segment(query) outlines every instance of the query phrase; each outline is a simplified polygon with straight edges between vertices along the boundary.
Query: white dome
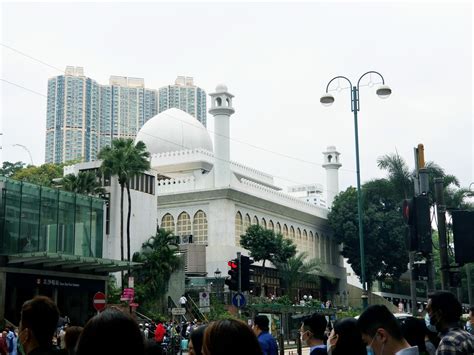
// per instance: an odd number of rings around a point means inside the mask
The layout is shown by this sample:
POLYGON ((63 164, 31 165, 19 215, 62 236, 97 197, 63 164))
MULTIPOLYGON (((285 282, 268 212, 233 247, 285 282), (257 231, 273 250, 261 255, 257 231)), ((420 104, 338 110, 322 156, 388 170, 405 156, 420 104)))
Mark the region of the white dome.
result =
POLYGON ((182 110, 175 108, 170 108, 149 119, 142 127, 139 131, 136 137, 136 141, 143 141, 146 145, 148 151, 152 154, 191 149, 201 148, 213 152, 213 147, 211 139, 205 127, 195 118, 182 110))

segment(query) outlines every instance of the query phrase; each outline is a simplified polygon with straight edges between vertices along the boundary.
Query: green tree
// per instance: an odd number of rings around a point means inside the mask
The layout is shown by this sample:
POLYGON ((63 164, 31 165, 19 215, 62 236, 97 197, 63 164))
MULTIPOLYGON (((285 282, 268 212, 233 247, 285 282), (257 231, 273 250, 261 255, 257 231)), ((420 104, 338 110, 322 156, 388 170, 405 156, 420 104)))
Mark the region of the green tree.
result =
POLYGON ((60 186, 64 190, 81 194, 85 194, 95 196, 102 195, 105 191, 99 182, 97 177, 95 173, 91 172, 84 172, 80 171, 77 175, 71 174, 66 175, 61 179, 60 186))
MULTIPOLYGON (((405 226, 398 205, 398 199, 393 198, 395 194, 393 185, 386 179, 377 179, 362 185, 363 199, 363 207, 364 213, 363 217, 365 253, 365 267, 366 281, 370 287, 375 280, 391 276, 397 278, 407 269, 408 257, 405 241, 405 226)), ((331 211, 328 216, 328 223, 332 227, 336 241, 343 244, 342 255, 346 258, 356 274, 360 277, 360 253, 358 231, 357 196, 356 188, 350 187, 335 198, 331 211)))
POLYGON ((141 141, 134 143, 133 139, 117 139, 112 141, 112 145, 103 148, 98 155, 98 159, 102 160, 101 170, 104 175, 109 176, 117 176, 121 191, 120 209, 121 213, 120 227, 121 259, 124 260, 123 229, 124 225, 123 216, 124 190, 127 189, 128 203, 127 226, 127 260, 130 260, 130 237, 131 201, 130 188, 129 183, 130 179, 143 173, 150 168, 150 163, 148 159, 150 155, 146 149, 146 145, 141 141))
POLYGON ((31 183, 49 187, 53 186, 53 180, 61 178, 63 175, 63 170, 64 164, 59 164, 48 163, 38 166, 29 166, 25 168, 17 170, 11 176, 11 178, 31 183))
POLYGON ((144 303, 144 307, 154 308, 153 304, 157 299, 160 303, 168 288, 168 282, 173 272, 179 268, 181 264, 181 260, 178 255, 178 246, 176 242, 176 236, 171 232, 164 229, 159 229, 155 236, 150 237, 142 246, 141 250, 133 254, 132 260, 143 264, 142 267, 132 272, 138 287, 141 288, 142 298, 140 301, 144 303))
POLYGON ((279 271, 284 288, 286 289, 290 299, 294 299, 295 295, 295 288, 302 283, 310 281, 319 281, 319 277, 315 273, 321 270, 319 261, 315 259, 307 260, 307 252, 303 252, 289 258, 283 262, 275 262, 275 265, 279 271))
POLYGON ((7 176, 5 177, 10 177, 14 175, 16 173, 24 168, 25 164, 26 163, 21 162, 21 161, 13 163, 12 162, 4 161, 0 170, 0 175, 7 176))
MULTIPOLYGON (((275 262, 278 261, 284 262, 283 261, 295 255, 296 251, 296 247, 291 240, 287 239, 280 235, 275 235, 274 231, 266 229, 259 225, 250 225, 245 234, 241 236, 241 246, 249 251, 252 258, 257 262, 262 261, 263 274, 265 271, 265 265, 267 261, 275 262)), ((264 276, 261 279, 261 295, 264 296, 264 276)))

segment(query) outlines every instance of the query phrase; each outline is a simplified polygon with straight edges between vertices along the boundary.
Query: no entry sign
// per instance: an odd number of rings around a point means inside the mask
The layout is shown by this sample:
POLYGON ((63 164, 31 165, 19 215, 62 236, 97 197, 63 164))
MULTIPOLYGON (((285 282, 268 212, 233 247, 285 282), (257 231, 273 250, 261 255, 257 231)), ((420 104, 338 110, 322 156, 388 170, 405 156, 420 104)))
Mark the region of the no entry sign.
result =
POLYGON ((94 295, 93 300, 93 305, 96 310, 100 312, 101 311, 105 309, 106 305, 106 298, 105 294, 101 292, 98 292, 94 295))

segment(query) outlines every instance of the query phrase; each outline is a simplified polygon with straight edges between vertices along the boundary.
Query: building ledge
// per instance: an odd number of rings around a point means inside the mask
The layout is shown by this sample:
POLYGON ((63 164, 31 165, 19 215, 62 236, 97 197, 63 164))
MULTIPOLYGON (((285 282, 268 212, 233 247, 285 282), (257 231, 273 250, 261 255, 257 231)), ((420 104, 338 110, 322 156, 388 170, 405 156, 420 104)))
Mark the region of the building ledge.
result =
POLYGON ((21 266, 40 267, 47 269, 76 270, 80 272, 103 273, 116 272, 141 267, 141 263, 99 258, 45 252, 34 252, 32 253, 22 253, 6 255, 8 266, 21 266))

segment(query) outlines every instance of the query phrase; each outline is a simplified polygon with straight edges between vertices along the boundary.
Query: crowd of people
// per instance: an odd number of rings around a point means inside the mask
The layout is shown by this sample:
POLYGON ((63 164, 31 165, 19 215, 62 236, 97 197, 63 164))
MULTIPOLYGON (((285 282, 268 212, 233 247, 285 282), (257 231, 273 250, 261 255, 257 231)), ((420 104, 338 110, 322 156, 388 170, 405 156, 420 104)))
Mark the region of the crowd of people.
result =
MULTIPOLYGON (((22 305, 20 325, 18 329, 9 328, 2 332, 0 339, 0 355, 48 355, 52 354, 101 355, 105 354, 124 355, 145 355, 168 353, 165 345, 171 337, 187 341, 186 347, 190 355, 278 355, 278 344, 269 331, 269 318, 264 315, 256 315, 251 326, 237 319, 218 320, 204 325, 197 322, 179 323, 173 322, 163 323, 159 321, 141 324, 118 308, 110 307, 89 320, 84 327, 63 326, 58 333, 59 309, 49 297, 37 296, 22 305)), ((425 319, 410 317, 400 321, 383 305, 371 305, 357 318, 344 318, 331 322, 322 314, 316 313, 303 319, 299 331, 299 337, 302 344, 310 348, 310 355, 415 355, 419 354, 434 355, 474 355, 474 308, 470 308, 470 320, 465 326, 460 323, 462 310, 460 304, 451 292, 439 291, 429 295, 425 319)))

